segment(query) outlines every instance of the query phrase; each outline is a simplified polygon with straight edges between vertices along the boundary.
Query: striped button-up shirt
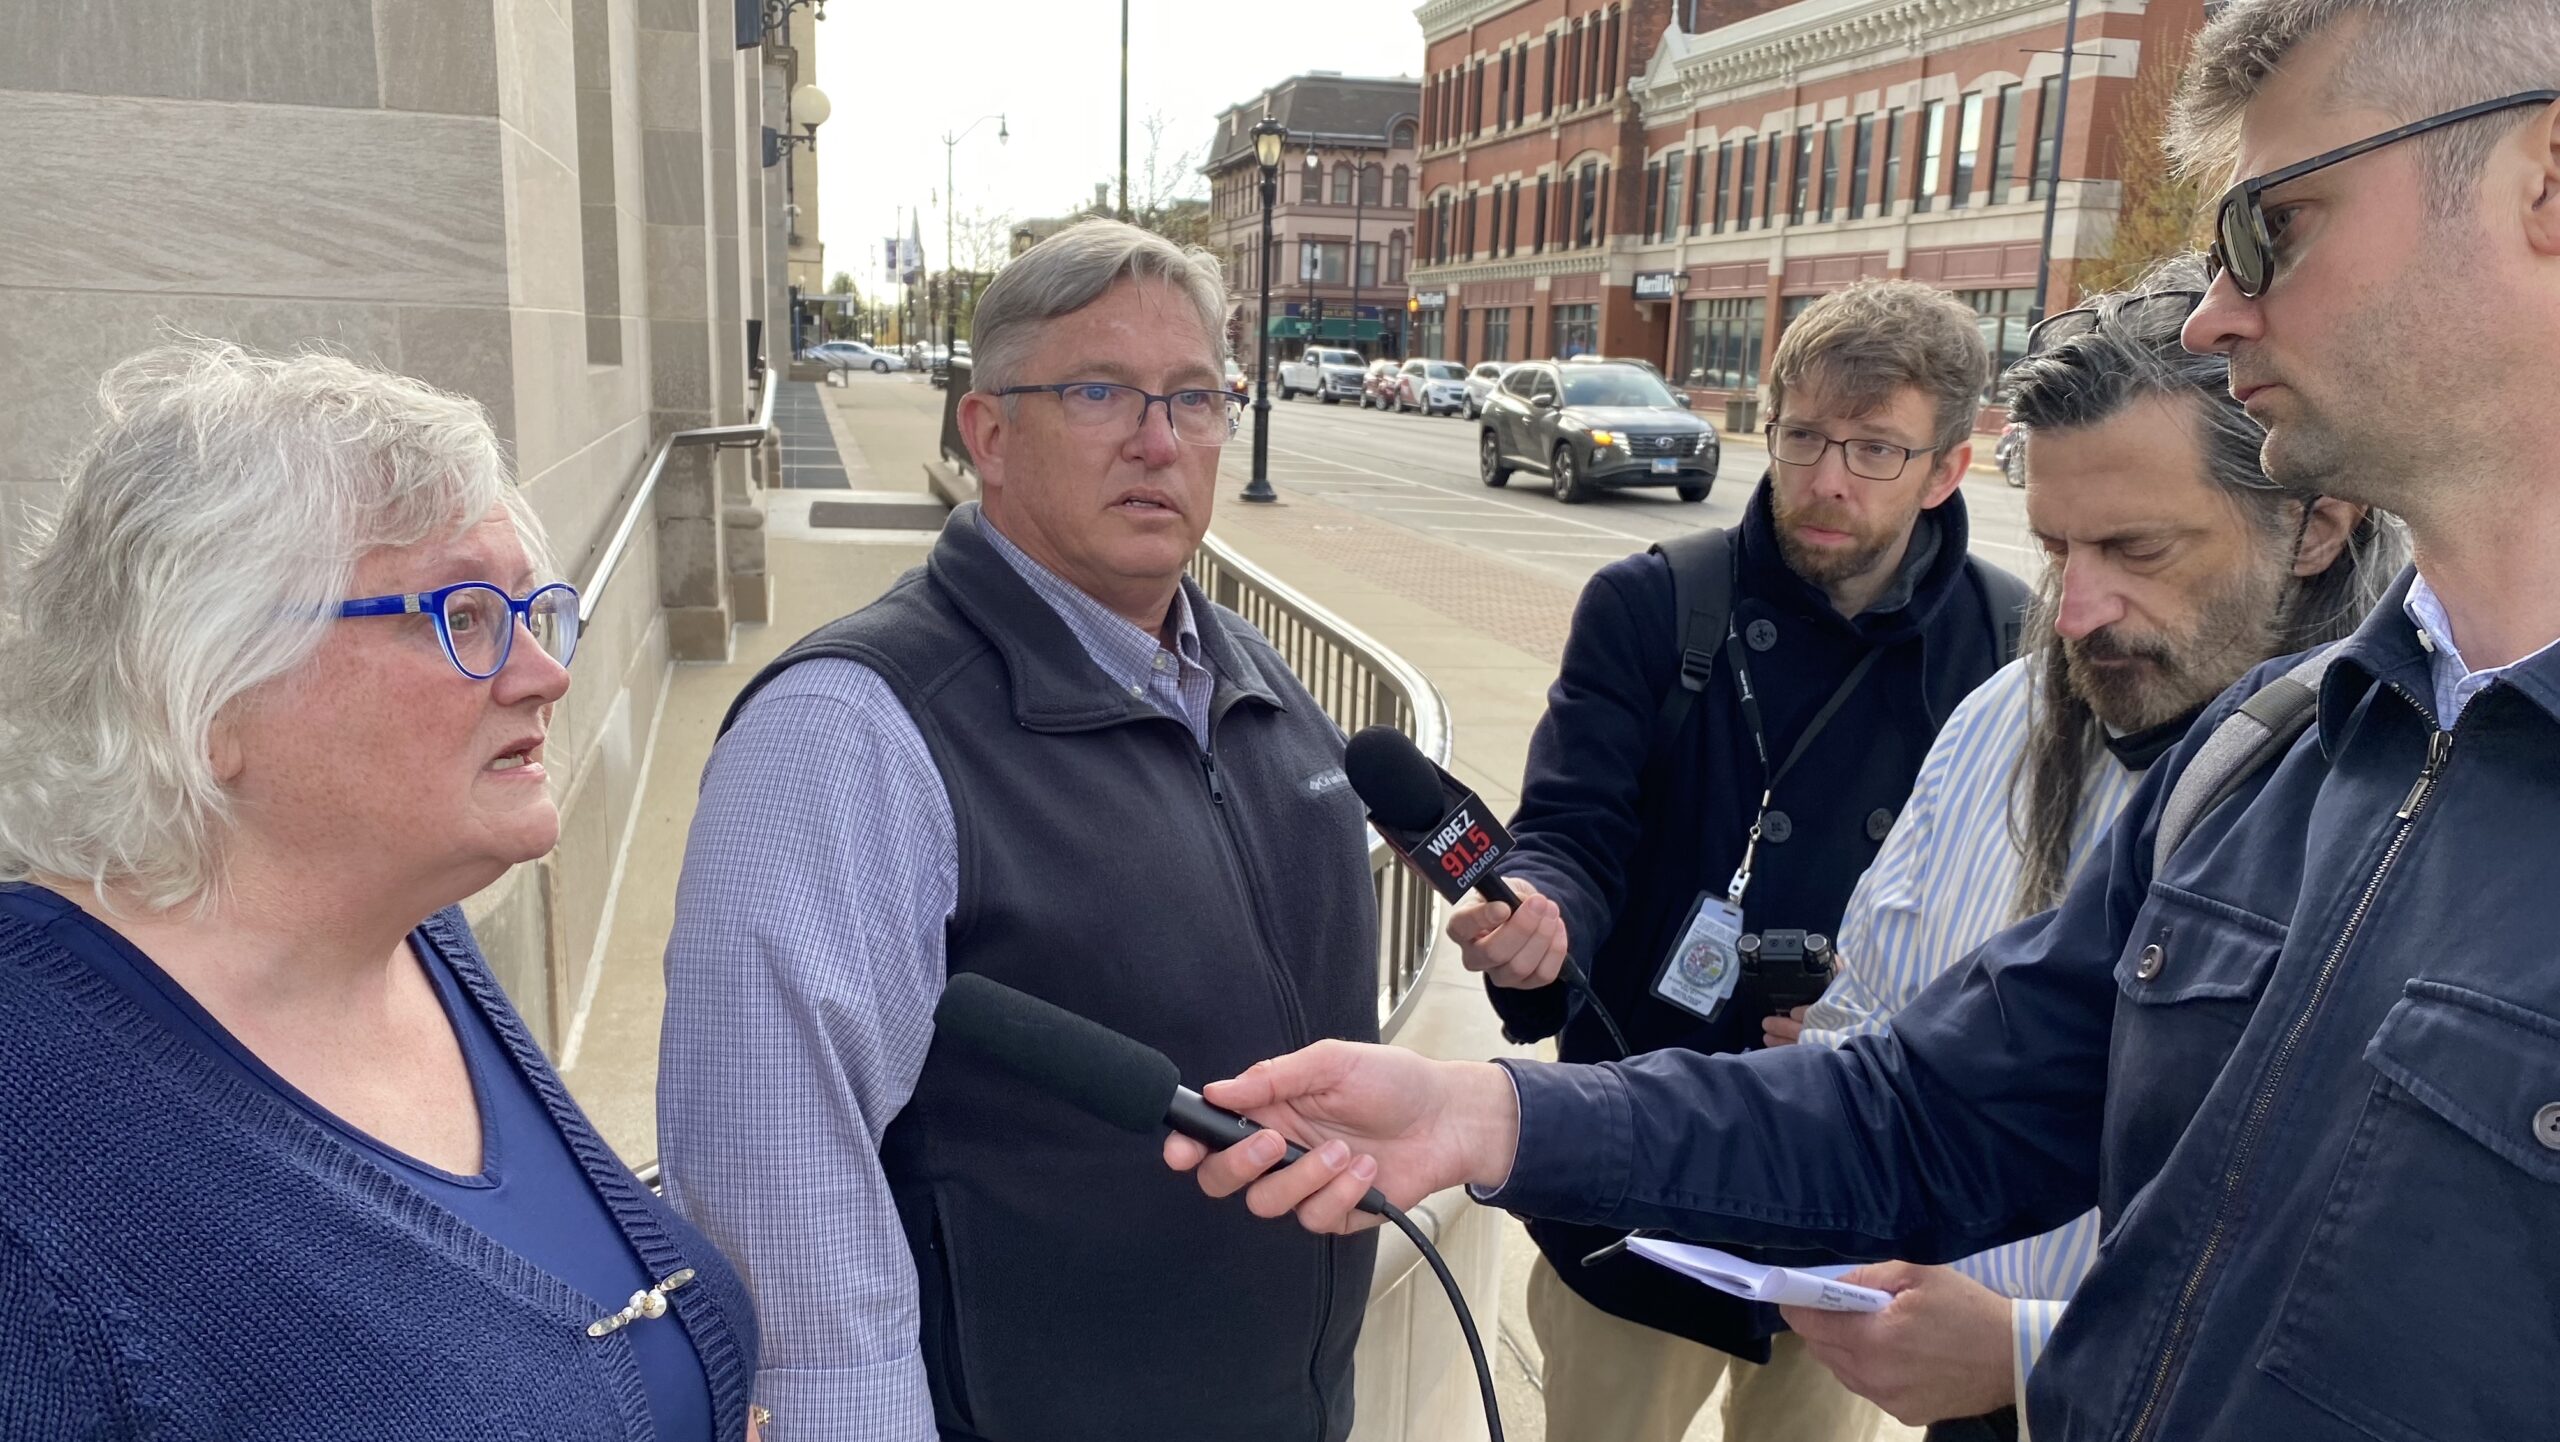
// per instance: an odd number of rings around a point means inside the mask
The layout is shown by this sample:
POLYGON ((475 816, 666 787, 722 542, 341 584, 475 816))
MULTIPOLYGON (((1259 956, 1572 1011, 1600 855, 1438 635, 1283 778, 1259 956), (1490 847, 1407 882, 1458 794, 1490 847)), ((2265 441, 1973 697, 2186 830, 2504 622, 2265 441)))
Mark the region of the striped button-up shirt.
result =
MULTIPOLYGON (((2027 742, 2034 658, 2021 658, 1996 673, 1959 705, 1933 743, 1910 796, 1876 860, 1853 891, 1838 930, 1836 978, 1807 1015, 1803 1042, 1831 1045, 1886 1029, 1894 1015, 2011 920, 2023 863, 2008 822, 2009 781, 2027 742)), ((2025 1380, 2097 1251, 2100 1224, 2094 1210, 2054 1231, 1956 1262, 1955 1269, 2013 1300, 2017 1388, 2022 1418, 2025 1380)), ((2075 872, 2096 847, 2142 778, 2102 752, 2086 776, 2068 862, 2075 872)))
MULTIPOLYGON (((946 972, 945 927, 957 898, 956 832, 948 793, 917 725, 877 672, 846 659, 819 658, 794 666, 759 693, 713 750, 692 824, 666 957, 667 1000, 657 1101, 667 1197, 743 1271, 757 1300, 763 1339, 754 1400, 771 1411, 764 1442, 930 1442, 938 1433, 918 1340, 918 1282, 879 1157, 883 1135, 915 1091, 946 972)), ((1195 624, 1199 594, 1186 582, 1172 604, 1172 648, 1038 564, 988 523, 983 534, 1060 618, 1108 681, 1184 723, 1205 750, 1214 682, 1195 624)))

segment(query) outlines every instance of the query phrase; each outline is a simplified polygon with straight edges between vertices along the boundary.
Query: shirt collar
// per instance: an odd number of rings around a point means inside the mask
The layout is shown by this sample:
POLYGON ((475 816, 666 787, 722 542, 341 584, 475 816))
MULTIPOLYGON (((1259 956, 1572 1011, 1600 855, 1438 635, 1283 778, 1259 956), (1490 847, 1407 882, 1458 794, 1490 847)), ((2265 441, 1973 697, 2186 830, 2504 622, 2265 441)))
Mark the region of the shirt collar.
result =
POLYGON ((1190 598, 1187 578, 1177 586, 1169 615, 1175 631, 1175 644, 1167 649, 1156 636, 1115 612, 1025 552, 982 516, 982 532, 1012 569, 1060 616, 1095 663, 1121 688, 1146 686, 1160 652, 1169 650, 1183 667, 1206 669, 1205 652, 1190 598))

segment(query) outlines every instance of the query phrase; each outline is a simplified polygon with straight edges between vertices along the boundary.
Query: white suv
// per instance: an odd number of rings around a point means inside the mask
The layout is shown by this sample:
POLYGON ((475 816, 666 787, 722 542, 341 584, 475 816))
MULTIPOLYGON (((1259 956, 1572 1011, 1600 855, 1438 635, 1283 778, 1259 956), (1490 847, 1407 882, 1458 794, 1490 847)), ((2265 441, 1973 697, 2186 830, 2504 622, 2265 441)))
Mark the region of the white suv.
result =
POLYGON ((1481 418, 1486 399, 1513 363, 1504 361, 1485 361, 1477 364, 1469 370, 1465 384, 1464 414, 1468 420, 1481 418))

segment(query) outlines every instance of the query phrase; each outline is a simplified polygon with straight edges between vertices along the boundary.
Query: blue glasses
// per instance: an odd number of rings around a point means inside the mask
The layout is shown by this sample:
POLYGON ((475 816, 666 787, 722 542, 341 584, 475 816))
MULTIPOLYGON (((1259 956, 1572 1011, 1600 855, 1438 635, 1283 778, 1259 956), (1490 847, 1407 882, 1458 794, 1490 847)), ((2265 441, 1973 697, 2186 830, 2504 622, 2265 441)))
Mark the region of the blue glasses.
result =
POLYGON ((423 614, 432 617, 448 660, 469 679, 488 680, 504 668, 510 655, 519 619, 536 644, 565 668, 573 657, 579 635, 578 592, 568 583, 547 583, 519 601, 494 584, 474 581, 455 584, 432 591, 351 599, 341 604, 337 614, 343 618, 423 614))

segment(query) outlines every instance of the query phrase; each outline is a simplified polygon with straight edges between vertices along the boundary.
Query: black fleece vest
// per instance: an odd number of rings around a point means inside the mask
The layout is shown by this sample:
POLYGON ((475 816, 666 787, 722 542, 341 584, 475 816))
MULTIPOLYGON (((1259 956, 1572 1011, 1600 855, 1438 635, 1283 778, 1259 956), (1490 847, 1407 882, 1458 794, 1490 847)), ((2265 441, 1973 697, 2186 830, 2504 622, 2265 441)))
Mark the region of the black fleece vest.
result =
MULTIPOLYGON (((1216 673, 1210 753, 1202 754, 1186 727, 1109 681, 1058 617, 994 549, 972 504, 953 513, 927 562, 870 605, 803 638, 749 683, 729 719, 782 669, 819 656, 852 659, 880 673, 917 723, 952 801, 959 862, 957 905, 947 929, 949 971, 983 973, 1165 1051, 1193 1087, 1322 1038, 1376 1038, 1376 923, 1362 808, 1342 780, 1340 732, 1250 624, 1190 592, 1204 651, 1216 673)), ((1327 1239, 1252 1217, 1238 1201, 1211 1201, 1161 1163, 1158 1139, 1117 1131, 938 1044, 909 1103, 887 1131, 882 1155, 921 1286, 921 1343, 944 1436, 1002 1442, 1341 1440, 1352 1422, 1351 1359, 1373 1267, 1374 1238, 1327 1239)))

